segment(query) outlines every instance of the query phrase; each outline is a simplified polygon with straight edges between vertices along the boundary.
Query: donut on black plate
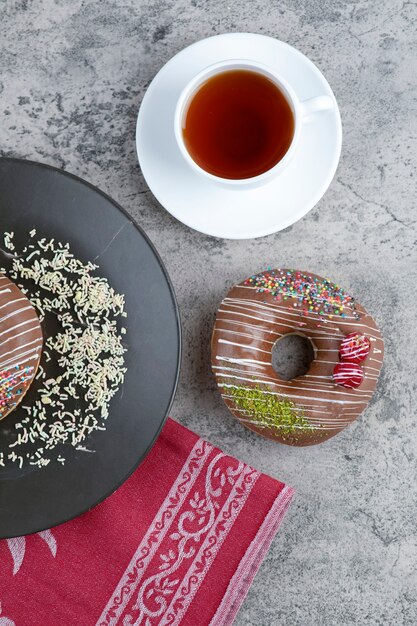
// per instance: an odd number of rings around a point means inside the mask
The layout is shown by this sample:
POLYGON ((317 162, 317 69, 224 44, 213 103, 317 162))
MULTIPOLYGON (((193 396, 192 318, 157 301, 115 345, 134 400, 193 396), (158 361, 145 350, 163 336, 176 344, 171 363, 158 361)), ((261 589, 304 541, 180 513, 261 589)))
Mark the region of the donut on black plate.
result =
POLYGON ((10 413, 22 400, 37 372, 42 351, 43 339, 40 321, 34 308, 27 298, 14 283, 5 276, 0 274, 0 420, 10 413))

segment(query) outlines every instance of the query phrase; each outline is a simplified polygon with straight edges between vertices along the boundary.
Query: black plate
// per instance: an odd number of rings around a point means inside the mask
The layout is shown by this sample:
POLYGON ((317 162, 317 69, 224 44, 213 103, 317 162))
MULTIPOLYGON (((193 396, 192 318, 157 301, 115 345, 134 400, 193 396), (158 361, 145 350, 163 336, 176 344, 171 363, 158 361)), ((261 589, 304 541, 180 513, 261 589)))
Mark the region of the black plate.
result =
MULTIPOLYGON (((113 200, 81 179, 48 166, 27 161, 0 158, 0 239, 3 232, 14 231, 18 243, 24 243, 27 233, 35 227, 38 235, 70 243, 72 251, 84 262, 97 258, 99 273, 107 278, 116 291, 126 295, 126 363, 128 369, 123 387, 112 401, 106 431, 95 432, 86 444, 94 453, 78 452, 69 447, 65 448, 66 463, 63 467, 55 461, 45 468, 0 469, 0 538, 33 533, 69 520, 94 506, 109 495, 126 480, 150 450, 165 421, 175 393, 179 371, 181 345, 179 316, 173 288, 160 258, 146 235, 113 200)), ((0 422, 0 451, 5 451, 11 427, 26 414, 19 407, 0 422)), ((32 386, 23 403, 28 404, 31 395, 37 391, 32 386)), ((0 267, 7 262, 0 252, 0 267)))

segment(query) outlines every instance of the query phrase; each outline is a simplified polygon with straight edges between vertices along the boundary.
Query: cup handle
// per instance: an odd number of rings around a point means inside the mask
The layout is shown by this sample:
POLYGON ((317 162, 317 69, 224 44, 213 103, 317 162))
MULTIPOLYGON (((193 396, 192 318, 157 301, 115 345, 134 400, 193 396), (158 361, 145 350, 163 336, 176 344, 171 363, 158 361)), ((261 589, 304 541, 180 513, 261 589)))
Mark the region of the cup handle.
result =
POLYGON ((301 113, 303 120, 307 121, 317 112, 324 110, 329 110, 334 107, 334 103, 332 98, 326 94, 322 96, 314 97, 301 102, 300 101, 300 105, 301 113))

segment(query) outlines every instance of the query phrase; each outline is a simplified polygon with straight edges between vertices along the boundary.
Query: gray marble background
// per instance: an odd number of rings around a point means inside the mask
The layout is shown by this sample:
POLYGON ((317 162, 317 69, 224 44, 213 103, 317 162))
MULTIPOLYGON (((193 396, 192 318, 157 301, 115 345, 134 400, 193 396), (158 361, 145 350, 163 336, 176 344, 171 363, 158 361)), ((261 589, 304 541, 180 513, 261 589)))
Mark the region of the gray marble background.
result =
POLYGON ((3 154, 38 160, 80 175, 114 197, 136 218, 157 246, 173 279, 182 315, 184 354, 180 387, 172 415, 231 454, 296 487, 297 496, 237 618, 237 626, 413 625, 417 623, 417 493, 416 452, 417 310, 415 298, 417 280, 416 155, 416 2, 399 0, 266 0, 214 1, 195 0, 1 0, 0 11, 0 149, 3 154), (170 217, 148 191, 137 164, 134 141, 136 115, 141 99, 153 76, 172 55, 198 39, 227 31, 251 31, 271 35, 294 45, 313 60, 325 74, 339 102, 344 126, 344 144, 339 168, 327 194, 304 219, 279 234, 246 242, 215 240, 191 231, 170 217), (316 447, 298 450, 267 442, 238 425, 223 406, 209 368, 209 336, 218 303, 231 285, 267 265, 305 268, 338 281, 364 304, 379 322, 386 340, 386 359, 379 387, 369 408, 357 423, 333 440, 316 447))

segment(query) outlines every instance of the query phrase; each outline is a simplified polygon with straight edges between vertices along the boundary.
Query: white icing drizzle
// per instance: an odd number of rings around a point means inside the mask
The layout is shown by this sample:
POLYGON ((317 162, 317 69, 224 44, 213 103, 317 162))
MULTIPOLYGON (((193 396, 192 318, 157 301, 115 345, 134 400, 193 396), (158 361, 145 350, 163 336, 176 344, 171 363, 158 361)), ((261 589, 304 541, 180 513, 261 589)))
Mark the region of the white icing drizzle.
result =
MULTIPOLYGON (((10 306, 16 303, 17 302, 26 301, 28 300, 24 297, 20 297, 22 298, 17 298, 13 300, 10 300, 4 304, 0 306, 0 310, 1 309, 7 306, 10 306)), ((12 290, 6 290, 10 292, 12 290)))
POLYGON ((16 334, 1 342, 0 343, 0 347, 5 344, 15 339, 20 336, 22 336, 25 334, 33 332, 35 329, 36 331, 36 326, 32 326, 32 327, 26 330, 16 334))
POLYGON ((271 354, 271 351, 266 351, 262 349, 256 347, 245 344, 241 344, 227 340, 222 339, 218 339, 219 343, 237 346, 242 347, 246 349, 264 353, 269 354, 271 354))
POLYGON ((33 323, 33 319, 29 319, 10 327, 1 332, 0 331, 0 336, 7 334, 20 327, 27 324, 32 323, 33 323))
POLYGON ((19 309, 18 309, 6 315, 2 318, 0 318, 0 323, 2 323, 8 319, 25 311, 28 311, 33 310, 33 309, 32 305, 30 305, 19 309))

